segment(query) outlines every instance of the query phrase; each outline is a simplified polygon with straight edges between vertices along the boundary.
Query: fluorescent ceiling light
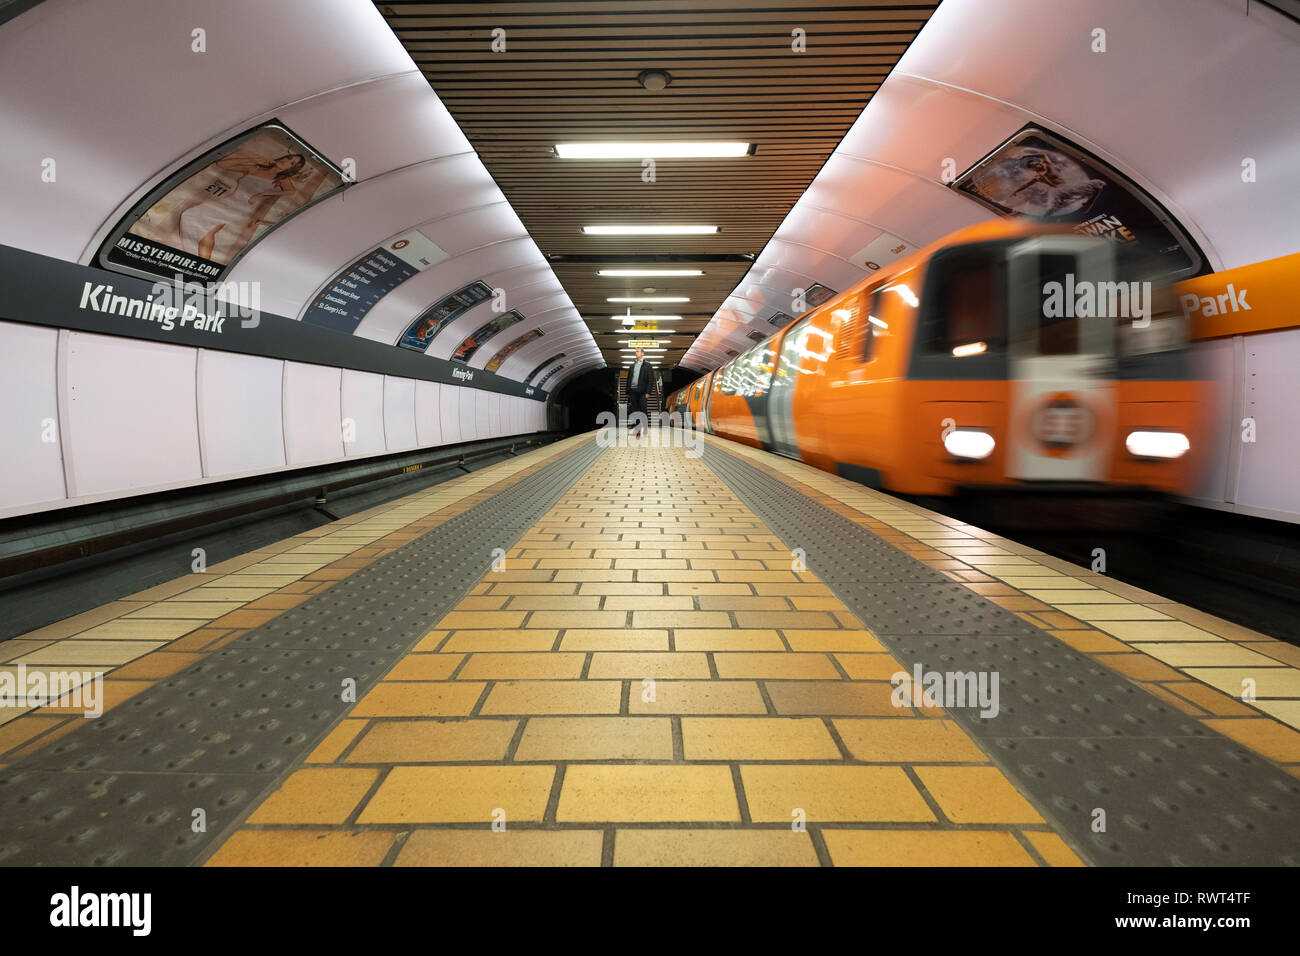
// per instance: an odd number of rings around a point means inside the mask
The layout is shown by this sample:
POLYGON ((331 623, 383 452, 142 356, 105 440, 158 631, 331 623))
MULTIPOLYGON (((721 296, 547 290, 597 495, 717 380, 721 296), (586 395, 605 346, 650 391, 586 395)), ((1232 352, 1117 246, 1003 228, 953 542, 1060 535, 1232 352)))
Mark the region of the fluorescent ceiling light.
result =
MULTIPOLYGON (((681 321, 683 317, 679 315, 635 315, 631 317, 637 322, 664 321, 681 321)), ((625 315, 613 315, 610 319, 621 321, 629 317, 625 315)))
POLYGON ((582 228, 584 234, 595 236, 666 236, 689 235, 709 235, 718 233, 719 226, 713 225, 648 224, 639 225, 589 225, 582 228))
POLYGON ((662 141, 563 143, 554 145, 558 158, 573 159, 716 158, 730 158, 746 156, 751 144, 743 142, 684 142, 662 141))
POLYGON ((603 269, 598 271, 598 275, 608 277, 673 277, 700 276, 704 274, 702 270, 692 269, 603 269))
POLYGON ((687 297, 660 296, 662 297, 608 297, 607 301, 613 303, 643 303, 690 302, 691 298, 687 297))

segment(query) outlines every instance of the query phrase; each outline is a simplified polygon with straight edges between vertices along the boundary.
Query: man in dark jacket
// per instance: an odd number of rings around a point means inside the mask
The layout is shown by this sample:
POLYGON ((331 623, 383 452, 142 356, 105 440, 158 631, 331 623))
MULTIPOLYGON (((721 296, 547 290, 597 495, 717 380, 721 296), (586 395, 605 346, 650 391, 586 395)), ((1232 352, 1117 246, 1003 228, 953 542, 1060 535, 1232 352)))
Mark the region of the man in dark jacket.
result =
POLYGON ((628 386, 628 421, 633 434, 639 436, 644 433, 647 423, 647 393, 653 386, 653 370, 650 364, 644 360, 644 354, 642 348, 636 348, 636 359, 629 373, 628 386))

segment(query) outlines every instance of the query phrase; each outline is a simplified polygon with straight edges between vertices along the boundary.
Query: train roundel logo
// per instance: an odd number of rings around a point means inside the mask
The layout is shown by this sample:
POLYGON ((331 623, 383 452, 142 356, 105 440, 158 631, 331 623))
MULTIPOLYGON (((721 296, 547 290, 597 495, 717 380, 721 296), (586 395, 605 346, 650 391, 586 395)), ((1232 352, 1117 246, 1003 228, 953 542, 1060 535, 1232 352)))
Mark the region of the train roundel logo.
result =
POLYGON ((1070 393, 1053 393, 1047 397, 1034 413, 1031 419, 1031 432, 1034 438, 1048 454, 1054 457, 1066 457, 1088 441, 1094 430, 1093 416, 1089 409, 1070 393))
POLYGON ((402 249, 406 247, 410 244, 410 241, 405 239, 399 239, 391 244, 390 248, 396 250, 402 249))

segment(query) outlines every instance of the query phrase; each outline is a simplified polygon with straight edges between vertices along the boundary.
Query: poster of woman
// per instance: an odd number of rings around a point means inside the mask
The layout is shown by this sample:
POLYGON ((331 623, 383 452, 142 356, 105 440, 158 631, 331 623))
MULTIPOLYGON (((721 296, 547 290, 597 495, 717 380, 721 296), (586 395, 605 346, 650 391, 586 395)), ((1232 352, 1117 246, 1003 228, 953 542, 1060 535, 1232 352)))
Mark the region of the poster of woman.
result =
POLYGON ((182 275, 187 279, 212 280, 220 277, 237 259, 270 230, 309 205, 345 186, 344 174, 279 123, 267 123, 213 150, 161 185, 134 209, 110 236, 100 252, 100 264, 107 268, 149 277, 182 275))

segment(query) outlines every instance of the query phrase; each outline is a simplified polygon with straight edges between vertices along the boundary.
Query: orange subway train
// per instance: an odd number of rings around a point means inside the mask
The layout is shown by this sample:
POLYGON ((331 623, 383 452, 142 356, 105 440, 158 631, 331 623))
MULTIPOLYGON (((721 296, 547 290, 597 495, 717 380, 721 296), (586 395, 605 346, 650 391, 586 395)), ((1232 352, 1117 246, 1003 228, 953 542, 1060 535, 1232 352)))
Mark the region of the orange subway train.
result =
POLYGON ((948 496, 965 490, 1014 489, 1019 491, 1187 493, 1205 457, 1202 411, 1209 397, 1208 382, 1193 371, 1185 321, 1170 290, 1142 284, 1113 241, 1003 219, 970 227, 898 260, 795 320, 775 335, 668 397, 664 408, 698 429, 798 460, 874 487, 909 495, 948 496))

